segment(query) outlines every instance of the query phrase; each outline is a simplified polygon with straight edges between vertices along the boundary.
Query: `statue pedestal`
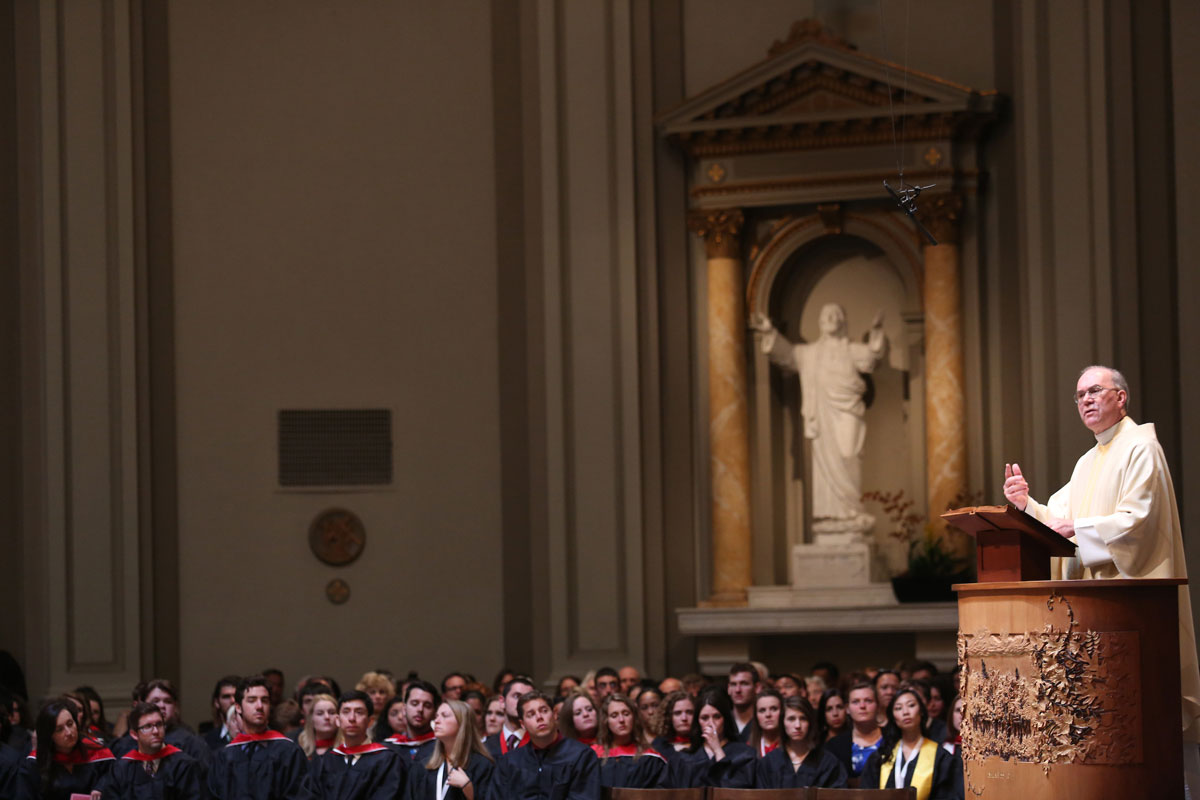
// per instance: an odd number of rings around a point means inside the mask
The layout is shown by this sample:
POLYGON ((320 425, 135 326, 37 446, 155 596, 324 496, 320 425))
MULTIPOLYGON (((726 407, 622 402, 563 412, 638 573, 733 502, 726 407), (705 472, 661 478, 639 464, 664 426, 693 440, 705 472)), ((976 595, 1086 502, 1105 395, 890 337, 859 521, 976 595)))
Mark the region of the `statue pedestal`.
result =
POLYGON ((817 540, 810 544, 800 544, 793 547, 790 568, 791 586, 748 587, 748 606, 760 608, 824 608, 864 606, 888 606, 897 604, 890 581, 872 582, 871 560, 873 548, 864 535, 874 520, 865 514, 861 519, 850 521, 819 520, 813 525, 817 540))

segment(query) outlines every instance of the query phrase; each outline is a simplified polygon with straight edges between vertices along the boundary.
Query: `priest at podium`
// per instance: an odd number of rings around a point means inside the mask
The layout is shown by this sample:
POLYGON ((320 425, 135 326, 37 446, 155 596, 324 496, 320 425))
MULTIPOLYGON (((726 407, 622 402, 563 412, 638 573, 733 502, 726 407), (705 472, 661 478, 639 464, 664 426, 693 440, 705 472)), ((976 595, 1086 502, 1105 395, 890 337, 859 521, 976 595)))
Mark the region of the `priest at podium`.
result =
MULTIPOLYGON (((1083 424, 1094 434, 1097 444, 1078 460, 1069 483, 1051 496, 1044 506, 1029 496, 1029 487, 1018 463, 1005 466, 1004 495, 1013 506, 1022 509, 1077 545, 1077 557, 1052 560, 1051 579, 1098 578, 1186 578, 1185 556, 1175 495, 1167 464, 1152 423, 1138 425, 1126 414, 1131 392, 1121 372, 1105 366, 1092 366, 1082 370, 1073 396, 1083 424)), ((1193 797, 1200 796, 1200 758, 1196 743, 1200 741, 1200 680, 1190 600, 1186 585, 1179 588, 1179 612, 1184 760, 1187 783, 1193 797)))

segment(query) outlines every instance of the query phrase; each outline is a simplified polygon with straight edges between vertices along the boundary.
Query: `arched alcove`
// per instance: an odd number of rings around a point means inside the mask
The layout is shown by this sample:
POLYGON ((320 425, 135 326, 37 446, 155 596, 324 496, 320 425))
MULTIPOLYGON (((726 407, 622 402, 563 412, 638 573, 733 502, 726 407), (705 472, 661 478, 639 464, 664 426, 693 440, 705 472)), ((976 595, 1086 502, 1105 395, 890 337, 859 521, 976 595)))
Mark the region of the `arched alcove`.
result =
MULTIPOLYGON (((924 493, 924 444, 922 326, 920 260, 903 238, 892 236, 890 215, 856 215, 834 230, 807 217, 782 228, 756 258, 748 287, 749 312, 765 313, 793 343, 812 342, 818 338, 817 315, 825 303, 837 303, 845 309, 852 340, 863 336, 880 310, 889 343, 888 353, 868 378, 866 425, 862 477, 864 490, 904 491, 920 503, 924 493)), ((799 430, 800 383, 796 374, 772 366, 755 341, 752 363, 752 398, 757 497, 755 535, 770 537, 775 581, 791 583, 788 568, 792 546, 811 541, 810 443, 799 430)), ((875 508, 867 508, 877 516, 873 537, 880 546, 877 580, 903 567, 904 548, 886 536, 892 528, 875 508)))

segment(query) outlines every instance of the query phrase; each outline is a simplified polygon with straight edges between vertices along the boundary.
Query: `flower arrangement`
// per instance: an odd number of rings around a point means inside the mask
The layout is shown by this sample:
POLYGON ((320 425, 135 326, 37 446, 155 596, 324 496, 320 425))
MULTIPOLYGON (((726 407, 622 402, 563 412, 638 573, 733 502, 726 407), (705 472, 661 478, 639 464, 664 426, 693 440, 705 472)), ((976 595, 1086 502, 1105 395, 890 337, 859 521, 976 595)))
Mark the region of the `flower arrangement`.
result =
MULTIPOLYGON (((917 583, 942 587, 934 592, 940 600, 945 593, 951 596, 949 584, 970 580, 971 566, 968 560, 955 554, 927 516, 916 510, 916 501, 901 489, 893 492, 881 491, 868 491, 863 493, 861 500, 877 502, 894 528, 888 534, 891 538, 908 545, 908 566, 905 572, 892 580, 899 598, 904 601, 900 586, 917 583)), ((973 495, 965 493, 953 499, 948 508, 972 505, 973 495)), ((931 599, 922 595, 921 599, 931 599)))

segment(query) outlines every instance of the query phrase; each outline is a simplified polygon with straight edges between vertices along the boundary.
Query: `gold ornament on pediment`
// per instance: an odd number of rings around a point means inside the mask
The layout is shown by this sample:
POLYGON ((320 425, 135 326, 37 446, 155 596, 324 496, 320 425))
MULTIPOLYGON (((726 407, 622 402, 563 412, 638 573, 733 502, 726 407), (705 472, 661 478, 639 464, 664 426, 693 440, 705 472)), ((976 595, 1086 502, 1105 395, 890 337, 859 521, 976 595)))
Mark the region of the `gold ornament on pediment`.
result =
POLYGON ((711 183, 718 184, 722 183, 727 175, 726 169, 719 163, 713 162, 706 171, 706 173, 711 183))
POLYGON ((789 30, 788 36, 784 39, 775 41, 768 50, 768 55, 773 57, 811 41, 847 49, 855 49, 847 41, 828 30, 816 19, 808 18, 794 22, 789 30))
POLYGON ((939 165, 943 159, 942 151, 935 146, 930 146, 923 156, 923 160, 931 167, 935 167, 939 165))

